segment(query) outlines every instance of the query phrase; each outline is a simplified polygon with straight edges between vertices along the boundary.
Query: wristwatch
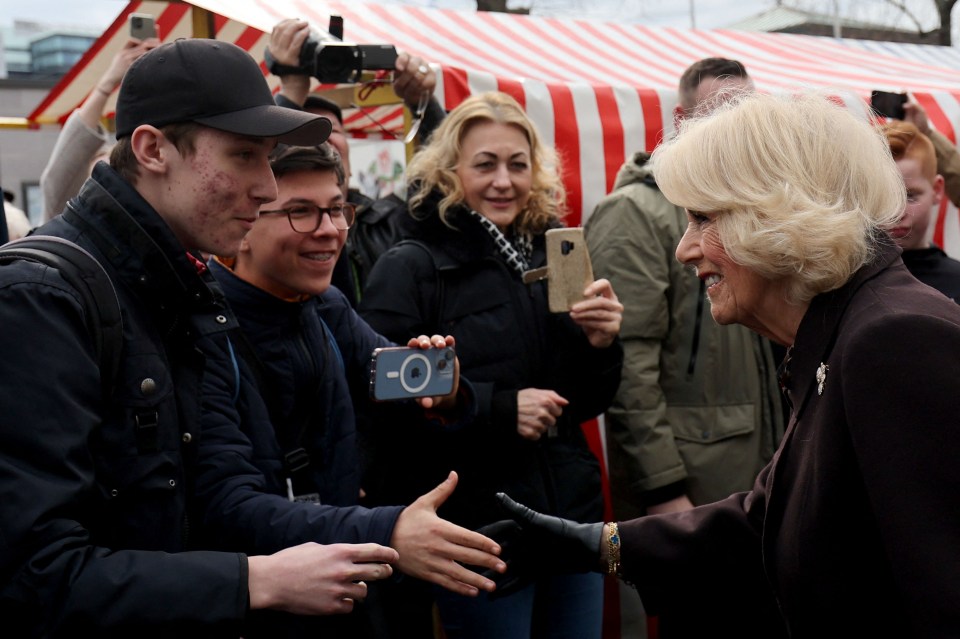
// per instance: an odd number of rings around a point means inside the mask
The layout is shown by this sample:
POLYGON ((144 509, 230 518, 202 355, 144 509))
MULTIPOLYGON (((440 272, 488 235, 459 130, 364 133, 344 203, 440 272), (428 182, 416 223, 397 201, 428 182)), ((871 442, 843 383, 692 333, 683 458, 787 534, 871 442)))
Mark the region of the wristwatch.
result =
POLYGON ((607 574, 612 575, 618 575, 620 567, 620 553, 621 547, 618 526, 617 522, 611 522, 607 524, 608 530, 607 540, 608 552, 608 559, 607 574))

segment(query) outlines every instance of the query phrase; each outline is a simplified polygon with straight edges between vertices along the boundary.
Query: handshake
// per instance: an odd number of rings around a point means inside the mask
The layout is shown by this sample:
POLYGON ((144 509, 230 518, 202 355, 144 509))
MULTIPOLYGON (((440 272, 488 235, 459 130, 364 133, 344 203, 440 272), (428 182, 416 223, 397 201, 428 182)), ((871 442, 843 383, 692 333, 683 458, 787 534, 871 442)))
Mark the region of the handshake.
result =
POLYGON ((606 566, 601 560, 601 550, 604 522, 585 524, 540 513, 516 502, 504 493, 497 493, 497 500, 510 518, 492 523, 480 528, 478 532, 496 541, 502 548, 500 557, 507 565, 507 571, 503 574, 488 570, 478 570, 482 575, 497 583, 497 589, 489 595, 491 599, 507 596, 523 588, 538 577, 552 574, 586 572, 605 572, 606 566))

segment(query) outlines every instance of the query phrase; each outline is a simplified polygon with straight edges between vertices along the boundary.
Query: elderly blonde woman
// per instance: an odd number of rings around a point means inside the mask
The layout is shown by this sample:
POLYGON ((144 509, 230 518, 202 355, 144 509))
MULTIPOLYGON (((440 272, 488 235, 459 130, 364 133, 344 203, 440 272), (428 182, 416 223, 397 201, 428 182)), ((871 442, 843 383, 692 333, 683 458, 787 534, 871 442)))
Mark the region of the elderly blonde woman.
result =
POLYGON ((780 611, 770 623, 770 636, 811 637, 956 637, 960 624, 960 464, 960 310, 955 303, 914 279, 903 265, 899 249, 885 231, 898 221, 906 201, 903 184, 882 134, 823 96, 747 96, 706 119, 689 123, 675 140, 654 153, 657 181, 669 199, 688 210, 688 227, 675 253, 705 281, 716 322, 742 324, 789 347, 780 378, 793 412, 782 444, 751 490, 687 512, 615 523, 572 526, 501 498, 538 547, 581 561, 593 556, 598 570, 613 572, 636 584, 646 609, 654 613, 722 587, 743 594, 743 615, 768 614, 770 598, 780 611))
MULTIPOLYGON (((372 498, 403 501, 454 468, 460 475, 458 490, 442 509, 450 520, 473 529, 503 518, 494 495, 507 489, 549 513, 582 522, 596 521, 603 513, 599 463, 587 445, 580 423, 605 411, 618 386, 623 352, 618 339, 622 308, 607 280, 593 281, 569 313, 549 313, 545 282, 524 283, 522 273, 545 264, 544 232, 561 224, 563 192, 555 159, 518 103, 502 92, 472 96, 452 111, 409 165, 408 177, 415 185, 409 198, 415 243, 404 242, 384 254, 375 265, 361 303, 360 314, 379 332, 388 337, 440 330, 455 337, 462 372, 477 390, 478 417, 469 427, 455 430, 441 426, 434 431, 396 426, 376 429, 383 456, 373 462, 378 481, 368 479, 364 486, 372 498)), ((495 600, 437 593, 440 616, 448 638, 475 637, 506 639, 536 637, 600 638, 602 622, 602 581, 598 575, 544 575, 535 583, 495 600)))

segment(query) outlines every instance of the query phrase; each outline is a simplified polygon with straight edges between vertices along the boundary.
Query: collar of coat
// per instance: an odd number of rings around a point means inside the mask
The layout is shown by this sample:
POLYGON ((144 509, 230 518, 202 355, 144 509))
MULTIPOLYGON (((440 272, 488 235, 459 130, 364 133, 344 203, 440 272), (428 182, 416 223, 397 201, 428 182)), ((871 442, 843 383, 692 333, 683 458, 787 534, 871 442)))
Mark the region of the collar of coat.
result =
POLYGON ((219 290, 211 289, 212 277, 207 273, 199 274, 186 250, 163 219, 130 184, 105 163, 101 162, 95 168, 91 178, 86 181, 77 197, 69 202, 65 217, 71 224, 81 227, 114 268, 119 278, 151 309, 173 322, 178 314, 208 307, 212 303, 219 303, 219 290))
POLYGON ((817 371, 829 358, 836 340, 840 323, 850 302, 860 288, 899 259, 900 250, 888 237, 876 238, 877 253, 873 261, 862 267, 842 286, 814 297, 799 326, 793 348, 790 353, 789 377, 784 383, 785 390, 789 391, 795 414, 799 418, 812 393, 818 388, 817 371))
MULTIPOLYGON (((490 235, 464 205, 457 205, 448 210, 447 219, 453 227, 448 226, 441 221, 438 214, 439 193, 432 193, 412 214, 415 222, 411 237, 424 242, 434 247, 434 256, 439 269, 454 268, 461 265, 484 260, 498 255, 499 251, 490 235)), ((535 267, 543 264, 545 259, 544 236, 541 232, 533 237, 533 257, 530 266, 535 267)))

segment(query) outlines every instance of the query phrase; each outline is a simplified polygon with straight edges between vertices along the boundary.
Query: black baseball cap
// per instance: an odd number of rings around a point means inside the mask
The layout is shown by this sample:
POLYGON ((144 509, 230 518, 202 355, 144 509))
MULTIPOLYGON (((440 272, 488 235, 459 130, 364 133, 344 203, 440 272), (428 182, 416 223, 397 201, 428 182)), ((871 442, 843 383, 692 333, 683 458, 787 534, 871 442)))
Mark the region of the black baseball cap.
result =
POLYGON ((310 112, 317 110, 327 111, 333 114, 342 126, 343 122, 342 108, 333 101, 323 97, 314 95, 310 95, 305 100, 302 110, 310 112))
POLYGON ((138 126, 147 124, 159 127, 172 123, 193 122, 223 131, 254 137, 277 137, 283 143, 295 145, 315 145, 324 142, 330 134, 332 124, 327 118, 276 105, 260 67, 246 51, 232 43, 210 39, 190 38, 168 42, 146 53, 130 66, 123 78, 116 105, 116 135, 118 139, 131 134, 138 126))

